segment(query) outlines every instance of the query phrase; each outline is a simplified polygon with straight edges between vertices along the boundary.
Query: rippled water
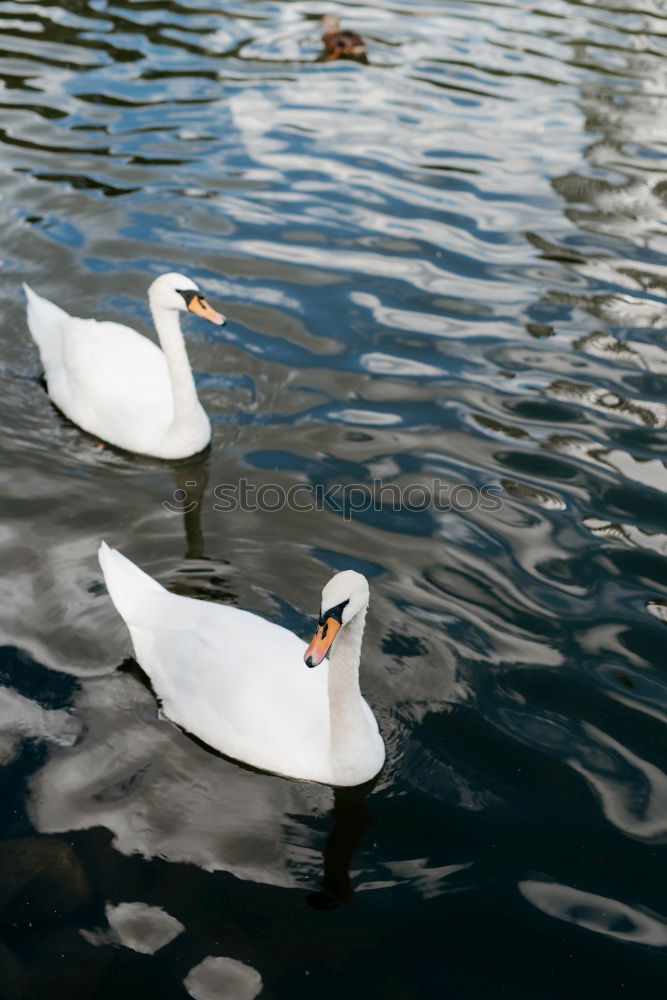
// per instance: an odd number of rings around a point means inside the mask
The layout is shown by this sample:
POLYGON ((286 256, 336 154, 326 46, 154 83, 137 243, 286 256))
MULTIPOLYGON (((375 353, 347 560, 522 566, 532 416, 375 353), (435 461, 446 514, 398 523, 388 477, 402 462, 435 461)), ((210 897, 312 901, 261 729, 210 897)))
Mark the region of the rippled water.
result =
POLYGON ((80 0, 67 4, 1 1, 0 12, 2 287, 3 636, 0 701, 3 814, 0 859, 0 973, 6 997, 221 996, 398 998, 664 996, 667 938, 665 882, 667 827, 665 625, 667 621, 665 426, 667 14, 659 0, 500 2, 373 2, 336 9, 369 43, 369 65, 319 62, 319 19, 329 2, 183 2, 80 0), (308 636, 325 578, 345 566, 366 572, 373 587, 361 680, 388 742, 388 764, 366 798, 259 774, 214 755, 165 720, 131 659, 127 633, 106 595, 94 553, 104 537, 176 591, 251 608, 308 636), (215 435, 210 453, 174 466, 100 448, 50 406, 25 324, 22 279, 76 315, 106 317, 150 329, 145 290, 156 273, 185 270, 230 319, 223 330, 190 321, 187 345, 215 435), (500 486, 501 509, 435 510, 215 511, 216 488, 243 478, 257 486, 382 484, 500 486))

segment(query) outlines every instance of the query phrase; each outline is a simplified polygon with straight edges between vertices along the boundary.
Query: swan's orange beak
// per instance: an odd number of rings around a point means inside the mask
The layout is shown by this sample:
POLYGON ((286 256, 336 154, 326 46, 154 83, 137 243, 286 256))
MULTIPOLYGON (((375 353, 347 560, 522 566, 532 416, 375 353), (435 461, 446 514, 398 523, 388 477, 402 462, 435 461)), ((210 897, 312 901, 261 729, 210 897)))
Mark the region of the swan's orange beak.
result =
POLYGON ((200 317, 208 320, 217 325, 224 325, 225 321, 225 316, 216 311, 211 307, 203 296, 199 295, 193 295, 187 307, 189 311, 200 317))
POLYGON ((335 637, 341 626, 334 618, 328 617, 323 624, 319 625, 315 634, 304 655, 304 661, 308 667, 314 667, 320 664, 327 654, 335 637))

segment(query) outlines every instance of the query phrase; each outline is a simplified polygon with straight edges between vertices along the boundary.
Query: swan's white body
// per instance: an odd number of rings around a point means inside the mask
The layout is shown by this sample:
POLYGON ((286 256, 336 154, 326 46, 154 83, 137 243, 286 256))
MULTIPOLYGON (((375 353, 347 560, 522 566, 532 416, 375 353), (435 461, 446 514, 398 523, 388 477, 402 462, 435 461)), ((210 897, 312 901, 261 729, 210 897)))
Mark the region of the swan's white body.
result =
POLYGON ((295 778, 335 785, 358 785, 376 776, 384 761, 384 746, 374 715, 360 693, 358 682, 359 656, 366 608, 342 630, 328 660, 311 670, 304 664, 305 642, 284 628, 243 610, 171 594, 121 554, 102 543, 98 556, 112 601, 129 628, 137 660, 150 679, 166 715, 183 728, 226 755, 264 770, 295 778))
POLYGON ((198 399, 179 323, 178 310, 186 308, 185 302, 164 296, 175 288, 197 289, 193 282, 181 275, 169 274, 156 280, 149 291, 152 313, 162 348, 132 329, 119 323, 76 318, 24 285, 28 302, 27 319, 30 332, 39 349, 50 398, 69 419, 88 432, 118 447, 138 453, 168 459, 182 458, 199 452, 210 442, 211 433, 210 422, 198 399))

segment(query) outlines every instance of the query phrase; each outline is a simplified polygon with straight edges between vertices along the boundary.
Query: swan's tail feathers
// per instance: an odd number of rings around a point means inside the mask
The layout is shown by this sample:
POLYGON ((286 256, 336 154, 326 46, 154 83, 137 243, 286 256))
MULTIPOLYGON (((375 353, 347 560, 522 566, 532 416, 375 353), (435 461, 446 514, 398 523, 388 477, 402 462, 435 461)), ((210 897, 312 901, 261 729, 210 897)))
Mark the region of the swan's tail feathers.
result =
POLYGON ((57 363, 60 357, 61 350, 60 345, 61 329, 65 321, 70 318, 67 313, 58 306, 34 292, 27 284, 23 282, 23 288, 27 301, 27 321, 30 334, 38 346, 43 365, 48 375, 48 371, 51 363, 57 363))
POLYGON ((106 543, 102 541, 98 553, 99 561, 109 594, 117 610, 129 628, 169 631, 179 629, 178 599, 118 551, 109 547, 106 543))

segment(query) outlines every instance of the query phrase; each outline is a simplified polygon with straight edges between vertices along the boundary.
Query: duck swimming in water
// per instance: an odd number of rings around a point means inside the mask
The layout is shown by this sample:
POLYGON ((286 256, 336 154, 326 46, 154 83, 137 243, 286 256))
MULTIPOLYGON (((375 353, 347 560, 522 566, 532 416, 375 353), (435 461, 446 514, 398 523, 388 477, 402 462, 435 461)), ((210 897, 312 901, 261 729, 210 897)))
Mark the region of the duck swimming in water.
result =
POLYGON ((334 14, 326 14, 322 20, 322 26, 323 30, 322 39, 326 52, 324 56, 324 61, 330 61, 341 58, 348 59, 365 60, 367 56, 366 45, 362 37, 353 31, 345 30, 340 31, 340 24, 338 16, 334 14))

